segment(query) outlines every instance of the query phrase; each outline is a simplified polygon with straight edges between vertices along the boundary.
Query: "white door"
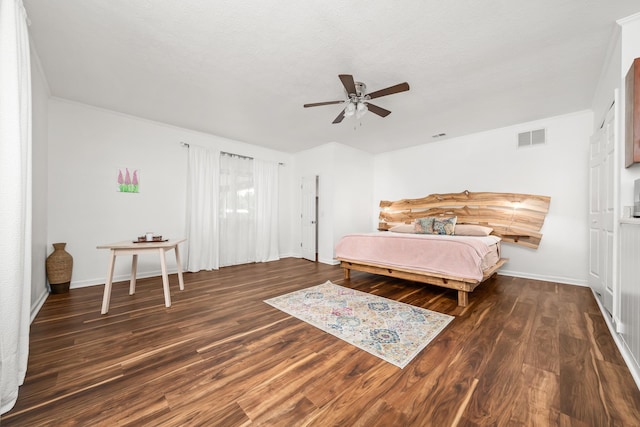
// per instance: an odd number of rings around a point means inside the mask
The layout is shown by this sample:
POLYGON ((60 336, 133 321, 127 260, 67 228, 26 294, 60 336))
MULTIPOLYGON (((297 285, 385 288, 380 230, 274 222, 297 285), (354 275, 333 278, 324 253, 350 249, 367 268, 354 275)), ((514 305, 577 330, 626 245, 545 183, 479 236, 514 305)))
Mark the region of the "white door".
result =
POLYGON ((600 129, 591 137, 590 150, 589 179, 590 180, 589 215, 589 284, 595 293, 601 297, 604 292, 601 276, 603 268, 603 261, 600 253, 602 248, 600 244, 601 224, 601 199, 600 194, 601 190, 602 160, 601 152, 602 148, 601 143, 603 136, 602 128, 600 129))
POLYGON ((301 211, 301 222, 302 226, 301 235, 301 243, 302 257, 315 262, 317 259, 317 190, 318 176, 308 176, 302 178, 301 191, 302 208, 301 211))
POLYGON ((607 310, 612 314, 613 308, 613 284, 614 220, 614 191, 615 109, 613 105, 608 112, 601 127, 592 137, 590 147, 590 176, 589 249, 589 284, 599 297, 607 310))

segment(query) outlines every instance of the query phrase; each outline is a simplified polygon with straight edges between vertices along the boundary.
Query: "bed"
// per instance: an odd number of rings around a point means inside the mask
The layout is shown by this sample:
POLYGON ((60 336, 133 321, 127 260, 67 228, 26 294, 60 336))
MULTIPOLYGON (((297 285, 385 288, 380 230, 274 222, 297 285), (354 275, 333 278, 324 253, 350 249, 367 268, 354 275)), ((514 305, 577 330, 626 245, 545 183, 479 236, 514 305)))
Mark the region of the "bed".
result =
POLYGON ((352 270, 367 272, 440 286, 458 291, 458 306, 468 306, 470 292, 494 275, 508 260, 501 257, 501 242, 537 249, 543 236, 540 232, 550 203, 550 197, 511 193, 473 193, 466 191, 461 193, 436 194, 420 199, 405 199, 394 202, 381 201, 379 231, 372 233, 354 233, 343 236, 336 246, 336 258, 344 269, 345 279, 350 279, 352 270), (456 228, 465 232, 456 233, 456 228))

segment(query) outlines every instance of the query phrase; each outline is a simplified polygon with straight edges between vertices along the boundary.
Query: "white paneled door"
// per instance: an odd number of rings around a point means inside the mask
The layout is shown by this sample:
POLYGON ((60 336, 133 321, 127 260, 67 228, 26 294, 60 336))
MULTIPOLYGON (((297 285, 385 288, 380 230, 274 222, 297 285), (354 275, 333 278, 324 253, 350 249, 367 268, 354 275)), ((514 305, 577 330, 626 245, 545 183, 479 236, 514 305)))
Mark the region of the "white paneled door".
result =
POLYGON ((589 284, 599 297, 609 313, 613 313, 614 239, 614 166, 615 140, 615 109, 613 105, 608 112, 600 128, 592 137, 590 147, 590 174, 589 251, 589 284))
POLYGON ((302 257, 315 262, 317 257, 317 192, 318 176, 307 176, 302 178, 301 191, 302 208, 301 213, 301 222, 302 226, 301 235, 301 243, 302 257))

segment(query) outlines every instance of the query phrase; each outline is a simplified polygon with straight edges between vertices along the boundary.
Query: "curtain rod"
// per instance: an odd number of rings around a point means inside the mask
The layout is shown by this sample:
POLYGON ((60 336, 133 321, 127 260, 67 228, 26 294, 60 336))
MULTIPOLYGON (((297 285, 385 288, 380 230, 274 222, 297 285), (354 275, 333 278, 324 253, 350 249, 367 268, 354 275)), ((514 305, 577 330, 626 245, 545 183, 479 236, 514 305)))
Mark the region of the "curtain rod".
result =
POLYGON ((233 153, 222 151, 221 150, 220 154, 223 155, 233 156, 246 159, 250 159, 253 160, 254 158, 249 156, 241 155, 233 153))
MULTIPOLYGON (((241 155, 233 153, 222 151, 219 153, 232 156, 236 156, 242 158, 249 159, 253 160, 254 158, 249 156, 241 155)), ((189 144, 181 141, 180 144, 183 147, 189 148, 189 144)), ((286 165, 284 163, 280 162, 279 161, 278 165, 282 166, 286 165)))

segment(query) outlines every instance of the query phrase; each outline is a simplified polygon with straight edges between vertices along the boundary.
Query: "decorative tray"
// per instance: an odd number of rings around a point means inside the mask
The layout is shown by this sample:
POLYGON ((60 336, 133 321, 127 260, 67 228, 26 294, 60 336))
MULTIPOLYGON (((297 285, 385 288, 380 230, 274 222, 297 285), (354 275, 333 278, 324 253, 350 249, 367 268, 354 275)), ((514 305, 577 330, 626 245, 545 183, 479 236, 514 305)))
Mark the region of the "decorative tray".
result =
POLYGON ((169 240, 170 239, 163 239, 162 236, 154 236, 152 241, 148 241, 145 236, 140 236, 142 237, 138 237, 137 240, 134 240, 133 243, 154 243, 165 242, 169 240))

